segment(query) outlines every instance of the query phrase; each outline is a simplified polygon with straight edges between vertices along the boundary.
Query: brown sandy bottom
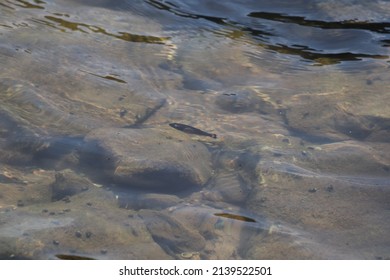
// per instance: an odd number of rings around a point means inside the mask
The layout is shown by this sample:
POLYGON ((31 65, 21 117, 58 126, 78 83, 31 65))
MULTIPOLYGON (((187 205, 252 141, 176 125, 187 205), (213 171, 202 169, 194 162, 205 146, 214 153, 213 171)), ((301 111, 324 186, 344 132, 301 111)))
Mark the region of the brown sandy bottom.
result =
MULTIPOLYGON (((0 259, 390 259, 390 125, 388 83, 389 78, 388 65, 381 58, 341 64, 333 58, 318 57, 309 62, 296 59, 296 54, 276 49, 258 41, 252 34, 225 25, 209 28, 190 26, 192 31, 168 28, 158 21, 130 9, 109 8, 106 0, 82 5, 80 1, 10 1, 0 8, 0 61, 3 70, 0 76, 0 259), (171 123, 187 124, 206 133, 190 134, 172 127, 171 123)), ((325 15, 338 3, 320 6, 325 15)), ((348 7, 350 14, 359 17, 359 9, 348 7)), ((379 19, 375 5, 371 17, 379 19)), ((148 5, 145 11, 156 12, 148 5)), ((335 14, 335 21, 343 16, 335 14)))

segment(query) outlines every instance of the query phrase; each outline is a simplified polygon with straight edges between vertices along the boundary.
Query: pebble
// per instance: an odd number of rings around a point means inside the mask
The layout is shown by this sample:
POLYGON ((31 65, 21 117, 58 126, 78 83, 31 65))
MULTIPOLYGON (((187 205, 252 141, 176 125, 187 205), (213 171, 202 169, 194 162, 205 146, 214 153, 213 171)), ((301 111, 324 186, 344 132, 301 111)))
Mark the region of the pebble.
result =
POLYGON ((331 192, 335 191, 334 190, 334 188, 331 184, 330 186, 326 187, 326 191, 331 192))
POLYGON ((71 201, 69 197, 70 196, 66 196, 61 200, 66 203, 70 203, 71 201))
POLYGON ((201 254, 198 252, 184 252, 180 254, 181 257, 187 259, 189 259, 195 256, 199 256, 201 254))

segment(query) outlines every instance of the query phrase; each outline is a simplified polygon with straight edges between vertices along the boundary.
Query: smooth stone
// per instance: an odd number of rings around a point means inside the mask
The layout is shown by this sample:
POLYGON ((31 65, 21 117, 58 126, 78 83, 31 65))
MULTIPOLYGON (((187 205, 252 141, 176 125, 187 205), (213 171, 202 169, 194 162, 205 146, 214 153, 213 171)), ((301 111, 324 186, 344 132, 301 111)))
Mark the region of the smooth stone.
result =
POLYGON ((9 209, 13 209, 19 207, 23 207, 34 204, 50 202, 52 194, 51 188, 48 186, 54 182, 54 172, 40 169, 28 170, 19 169, 3 164, 0 167, 0 210, 9 209))
POLYGON ((270 97, 262 93, 255 89, 251 88, 238 88, 238 89, 226 91, 217 96, 216 101, 216 105, 222 109, 229 112, 236 113, 254 112, 254 111, 258 112, 262 114, 276 114, 276 105, 272 103, 270 97))
POLYGON ((121 127, 141 124, 159 110, 165 103, 165 99, 156 93, 144 94, 135 93, 122 89, 121 101, 106 100, 102 97, 98 98, 91 98, 92 92, 87 91, 83 92, 84 99, 75 99, 55 89, 41 87, 39 84, 7 78, 0 78, 0 124, 2 128, 0 132, 0 159, 11 164, 19 164, 23 165, 27 162, 35 160, 34 164, 44 168, 60 164, 56 168, 67 167, 78 163, 74 159, 68 158, 62 163, 64 153, 71 154, 78 146, 85 135, 92 130, 104 126, 121 127))
POLYGON ((74 195, 87 190, 92 187, 94 187, 93 183, 89 179, 78 174, 71 170, 67 169, 59 172, 56 172, 55 177, 55 181, 50 185, 52 192, 52 200, 55 201, 63 199, 74 195))
POLYGON ((346 102, 339 102, 333 97, 314 95, 301 94, 293 97, 292 102, 289 106, 286 111, 285 121, 291 130, 303 133, 310 138, 322 140, 332 140, 340 141, 353 139, 360 140, 365 140, 375 142, 389 142, 389 132, 388 128, 390 124, 389 118, 382 116, 362 115, 355 107, 350 105, 346 102))
POLYGON ((156 193, 148 193, 135 195, 133 194, 128 195, 119 193, 118 196, 119 206, 122 208, 138 210, 141 209, 146 209, 161 210, 169 207, 173 207, 181 203, 181 199, 175 195, 156 193))
POLYGON ((139 214, 153 238, 168 254, 175 256, 183 252, 194 251, 199 251, 203 249, 205 245, 205 239, 199 233, 195 227, 195 229, 186 227, 181 221, 174 218, 168 213, 164 213, 150 210, 140 210, 139 214))
POLYGON ((127 129, 106 128, 98 129, 88 134, 85 140, 86 144, 84 158, 87 165, 93 167, 92 173, 97 171, 93 168, 98 168, 98 174, 103 173, 104 178, 131 189, 137 189, 150 190, 161 193, 187 192, 201 187, 209 180, 212 174, 210 153, 204 144, 191 140, 186 134, 167 127, 161 128, 127 129))
POLYGON ((232 173, 224 172, 217 175, 216 180, 215 178, 214 186, 210 189, 211 193, 205 193, 205 197, 210 200, 217 202, 223 201, 229 203, 238 204, 245 203, 246 200, 252 189, 252 187, 244 181, 238 173, 232 173))
POLYGON ((389 176, 390 162, 390 156, 383 152, 389 149, 389 143, 369 143, 369 144, 357 141, 350 140, 346 141, 319 145, 319 149, 312 152, 313 159, 309 161, 312 168, 318 170, 325 174, 335 174, 346 177, 346 175, 352 176, 354 175, 361 178, 365 176, 375 179, 385 178, 389 176))
POLYGON ((129 215, 132 211, 118 208, 116 199, 113 194, 101 188, 96 188, 72 196, 70 203, 59 201, 26 206, 2 213, 2 229, 0 233, 0 259, 12 258, 31 259, 56 259, 57 254, 74 254, 96 259, 172 259, 153 239, 144 223, 138 215, 129 215), (106 254, 102 254, 102 250, 107 250, 106 254))

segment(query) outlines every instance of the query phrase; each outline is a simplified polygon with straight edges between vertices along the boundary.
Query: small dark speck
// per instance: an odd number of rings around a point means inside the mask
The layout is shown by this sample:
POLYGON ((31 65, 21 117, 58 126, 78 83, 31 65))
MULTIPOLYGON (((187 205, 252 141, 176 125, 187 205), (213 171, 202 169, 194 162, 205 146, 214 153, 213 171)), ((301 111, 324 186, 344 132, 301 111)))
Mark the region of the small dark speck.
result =
POLYGON ((367 85, 372 85, 373 83, 373 81, 369 79, 367 79, 366 82, 367 85))
POLYGON ((106 249, 102 249, 100 252, 102 253, 100 254, 106 254, 107 252, 107 250, 106 249))
POLYGON ((136 232, 133 228, 132 230, 131 230, 133 235, 136 236, 138 236, 137 230, 136 232))
POLYGON ((326 187, 326 191, 330 192, 334 192, 334 187, 331 185, 326 187))
POLYGON ((56 213, 52 211, 53 212, 49 212, 49 215, 53 215, 52 216, 56 214, 56 213))
POLYGON ((23 207, 24 205, 24 204, 22 200, 18 200, 17 203, 18 208, 19 207, 23 207))
POLYGON ((44 209, 43 208, 42 213, 47 213, 48 211, 48 209, 44 209))
POLYGON ((285 138, 281 141, 285 143, 290 143, 289 139, 287 138, 285 138))
POLYGON ((76 231, 75 234, 75 235, 77 238, 81 238, 82 237, 82 233, 80 231, 76 231))
POLYGON ((86 205, 88 206, 92 206, 92 203, 91 202, 87 202, 86 205))
POLYGON ((304 156, 308 156, 308 155, 307 151, 304 151, 304 150, 300 153, 304 156))
POLYGON ((274 157, 280 157, 283 155, 281 153, 275 152, 273 154, 274 157))
POLYGON ((92 236, 92 232, 88 231, 85 233, 86 238, 90 238, 92 236))
POLYGON ((121 109, 119 113, 120 117, 122 118, 126 115, 128 111, 125 109, 121 109))
POLYGON ((318 191, 317 190, 316 188, 312 188, 308 190, 310 193, 314 193, 318 191))
POLYGON ((267 202, 268 199, 265 197, 262 198, 258 201, 262 204, 266 202, 267 202))
POLYGON ((61 243, 57 240, 53 240, 53 244, 55 245, 59 245, 61 243))

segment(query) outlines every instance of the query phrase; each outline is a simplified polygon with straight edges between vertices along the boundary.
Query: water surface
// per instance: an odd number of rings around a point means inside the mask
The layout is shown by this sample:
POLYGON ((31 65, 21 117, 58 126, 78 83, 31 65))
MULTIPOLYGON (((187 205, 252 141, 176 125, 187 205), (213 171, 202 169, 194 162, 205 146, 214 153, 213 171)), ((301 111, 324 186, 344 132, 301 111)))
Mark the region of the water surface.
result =
POLYGON ((389 91, 390 1, 237 1, 220 2, 204 0, 179 1, 41 0, 1 0, 0 5, 0 179, 0 258, 54 259, 60 258, 137 259, 390 259, 390 147, 390 96, 389 91), (216 139, 173 129, 171 123, 187 124, 208 133, 218 135, 216 139))

